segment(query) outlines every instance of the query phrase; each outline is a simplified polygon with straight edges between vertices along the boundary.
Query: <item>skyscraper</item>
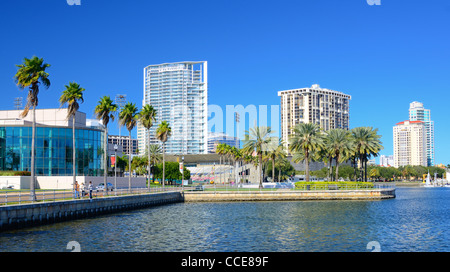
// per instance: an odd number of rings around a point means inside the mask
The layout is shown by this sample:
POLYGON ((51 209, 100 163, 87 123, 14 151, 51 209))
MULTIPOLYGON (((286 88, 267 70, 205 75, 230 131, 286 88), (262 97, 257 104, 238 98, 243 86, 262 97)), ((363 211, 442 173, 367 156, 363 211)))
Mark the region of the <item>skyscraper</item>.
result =
POLYGON ((282 138, 288 148, 288 141, 289 137, 292 133, 292 128, 299 123, 317 123, 322 129, 326 131, 337 128, 349 130, 349 103, 351 96, 340 92, 323 88, 316 84, 311 87, 298 89, 279 91, 277 95, 281 97, 281 130, 282 138))
POLYGON ((398 123, 393 128, 393 136, 394 158, 394 167, 404 166, 409 165, 419 165, 426 166, 427 164, 425 145, 426 140, 425 135, 425 129, 424 122, 420 121, 407 121, 402 122, 398 123))
POLYGON ((172 129, 172 136, 168 138, 165 149, 167 154, 200 154, 207 153, 207 140, 208 136, 207 131, 208 106, 207 61, 201 61, 199 62, 185 62, 167 63, 155 65, 150 65, 144 68, 144 94, 143 105, 150 104, 157 110, 156 121, 149 132, 139 124, 138 131, 139 150, 140 154, 144 154, 148 141, 151 144, 159 144, 155 132, 159 124, 163 121, 167 121, 172 129))
POLYGON ((424 109, 423 103, 415 101, 410 103, 409 114, 409 121, 420 121, 424 122, 424 131, 426 140, 425 145, 426 152, 427 166, 433 166, 434 164, 435 151, 434 150, 434 121, 431 121, 431 114, 429 109, 424 109))

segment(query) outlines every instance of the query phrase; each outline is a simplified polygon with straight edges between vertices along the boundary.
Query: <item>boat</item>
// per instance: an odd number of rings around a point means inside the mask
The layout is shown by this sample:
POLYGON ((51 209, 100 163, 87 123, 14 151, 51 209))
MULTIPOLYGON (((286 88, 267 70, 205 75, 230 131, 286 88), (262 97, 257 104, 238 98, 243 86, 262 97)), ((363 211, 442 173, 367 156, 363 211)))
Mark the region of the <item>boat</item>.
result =
POLYGON ((426 181, 424 187, 436 187, 435 184, 430 181, 430 177, 429 170, 426 178, 426 181))

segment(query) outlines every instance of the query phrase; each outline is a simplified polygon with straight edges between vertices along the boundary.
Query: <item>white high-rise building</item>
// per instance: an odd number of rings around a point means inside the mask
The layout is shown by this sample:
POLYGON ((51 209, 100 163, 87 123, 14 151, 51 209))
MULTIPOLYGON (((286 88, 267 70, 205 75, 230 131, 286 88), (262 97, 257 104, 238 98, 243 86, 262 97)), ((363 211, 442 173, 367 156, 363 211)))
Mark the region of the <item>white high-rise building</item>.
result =
POLYGON ((426 150, 427 166, 433 166, 435 157, 434 138, 434 121, 431 121, 431 113, 429 109, 425 109, 422 103, 415 101, 410 103, 409 114, 409 121, 422 121, 424 122, 426 142, 426 150))
POLYGON ((425 129, 424 122, 420 121, 407 121, 402 122, 398 123, 393 127, 394 167, 404 166, 409 165, 418 165, 427 166, 426 149, 426 144, 425 129))
POLYGON ((149 132, 138 123, 138 130, 139 152, 143 154, 149 141, 152 144, 160 144, 156 137, 156 130, 159 124, 163 121, 167 121, 172 130, 172 135, 165 144, 165 151, 169 154, 202 154, 207 153, 208 135, 208 128, 207 124, 208 112, 208 100, 207 61, 202 61, 198 62, 185 62, 167 63, 155 65, 150 65, 144 68, 144 93, 143 105, 150 104, 157 110, 156 121, 149 132))
POLYGON ((292 133, 292 128, 299 123, 314 123, 319 125, 322 129, 326 131, 337 128, 349 130, 349 103, 351 96, 340 92, 323 88, 316 84, 311 87, 296 89, 279 91, 277 95, 281 97, 281 130, 282 138, 288 148, 289 137, 292 133))

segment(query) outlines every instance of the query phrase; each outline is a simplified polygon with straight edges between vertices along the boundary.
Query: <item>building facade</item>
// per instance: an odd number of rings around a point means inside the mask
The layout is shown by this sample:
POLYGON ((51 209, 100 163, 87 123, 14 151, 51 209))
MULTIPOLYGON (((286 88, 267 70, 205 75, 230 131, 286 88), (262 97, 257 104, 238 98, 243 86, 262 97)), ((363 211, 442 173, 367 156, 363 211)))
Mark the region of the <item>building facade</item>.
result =
POLYGON ((426 144, 425 129, 424 122, 420 121, 410 121, 408 120, 403 122, 397 123, 393 128, 394 157, 394 167, 404 166, 409 165, 418 165, 427 166, 426 149, 426 144))
MULTIPOLYGON (((72 166, 73 164, 72 154, 73 150, 72 122, 73 118, 67 119, 67 109, 36 109, 35 161, 35 171, 37 176, 67 176, 73 174, 72 166)), ((10 111, 0 111, 0 170, 27 171, 31 171, 32 111, 24 119, 19 116, 22 110, 12 110, 10 111)), ((103 156, 103 140, 105 136, 104 131, 95 127, 90 127, 86 125, 86 114, 82 112, 77 112, 75 118, 76 174, 82 176, 102 176, 104 171, 103 156)))
POLYGON ((156 121, 152 128, 148 131, 140 124, 138 124, 138 134, 139 150, 142 155, 148 143, 153 144, 161 144, 156 137, 156 130, 159 124, 163 121, 167 121, 172 129, 172 135, 165 144, 165 151, 169 154, 203 154, 207 153, 208 147, 208 127, 207 123, 208 113, 208 98, 207 61, 200 62, 186 62, 168 63, 156 65, 151 65, 144 68, 144 93, 143 106, 149 104, 157 110, 156 121))
POLYGON ((394 165, 394 156, 392 155, 380 155, 379 160, 380 158, 380 166, 389 167, 394 165))
POLYGON ((221 143, 224 143, 228 145, 233 147, 240 148, 240 142, 239 138, 235 137, 228 136, 227 134, 223 133, 210 132, 208 138, 208 153, 215 153, 216 151, 216 146, 221 143))
POLYGON ((431 120, 431 112, 429 109, 425 109, 422 103, 415 101, 410 103, 409 114, 409 121, 423 121, 424 125, 426 141, 426 150, 427 166, 433 166, 435 163, 435 159, 434 136, 434 121, 431 120))
POLYGON ((289 142, 289 138, 292 133, 292 128, 301 123, 314 123, 319 125, 322 129, 326 131, 337 128, 349 130, 349 102, 352 96, 337 91, 321 88, 316 84, 308 88, 295 89, 289 90, 279 91, 277 95, 281 97, 281 130, 282 138, 288 148, 289 142))
POLYGON ((113 146, 117 144, 123 154, 130 154, 131 151, 131 155, 137 155, 139 150, 138 149, 138 140, 132 138, 131 141, 131 146, 130 143, 130 137, 128 136, 108 135, 108 144, 112 145, 113 146))

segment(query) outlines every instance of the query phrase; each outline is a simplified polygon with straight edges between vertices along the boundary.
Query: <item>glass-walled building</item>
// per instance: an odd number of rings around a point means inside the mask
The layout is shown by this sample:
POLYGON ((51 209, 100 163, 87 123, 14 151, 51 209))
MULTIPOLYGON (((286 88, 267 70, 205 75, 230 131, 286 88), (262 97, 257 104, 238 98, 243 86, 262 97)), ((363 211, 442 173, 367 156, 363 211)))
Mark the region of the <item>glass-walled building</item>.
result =
POLYGON ((155 65, 150 65, 144 68, 144 79, 143 106, 148 104, 153 106, 157 110, 156 120, 149 132, 138 122, 138 131, 139 151, 142 155, 145 152, 147 144, 162 144, 155 137, 155 132, 159 124, 163 121, 167 121, 172 129, 172 135, 165 144, 165 152, 168 154, 203 154, 207 153, 207 146, 208 142, 207 138, 208 126, 207 122, 208 114, 208 104, 207 61, 202 61, 198 62, 185 62, 167 63, 155 65))
MULTIPOLYGON (((37 110, 35 146, 35 170, 37 176, 68 176, 73 174, 72 147, 73 143, 72 134, 72 120, 65 120, 66 109, 56 109, 54 110, 37 110)), ((31 122, 26 119, 19 118, 18 115, 21 111, 0 111, 0 171, 10 170, 19 171, 31 171, 31 149, 32 131, 31 122)), ((103 142, 104 132, 97 128, 91 128, 86 126, 85 117, 84 113, 78 112, 76 118, 76 128, 75 133, 76 145, 76 174, 82 176, 103 176, 103 142)), ((27 118, 31 118, 32 113, 30 112, 27 118)))

